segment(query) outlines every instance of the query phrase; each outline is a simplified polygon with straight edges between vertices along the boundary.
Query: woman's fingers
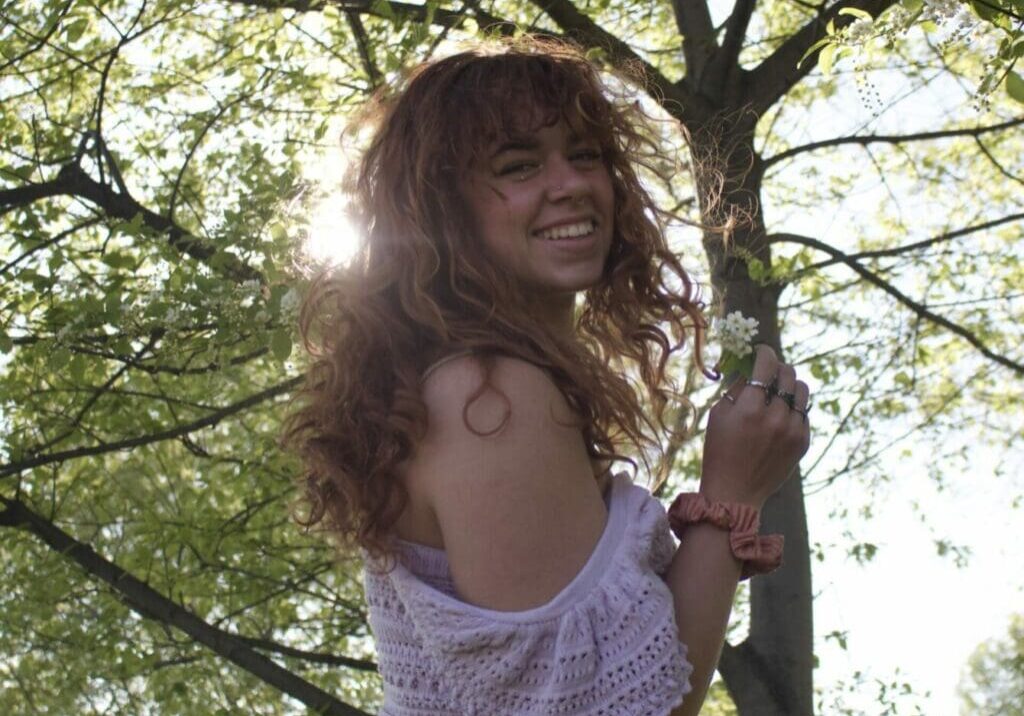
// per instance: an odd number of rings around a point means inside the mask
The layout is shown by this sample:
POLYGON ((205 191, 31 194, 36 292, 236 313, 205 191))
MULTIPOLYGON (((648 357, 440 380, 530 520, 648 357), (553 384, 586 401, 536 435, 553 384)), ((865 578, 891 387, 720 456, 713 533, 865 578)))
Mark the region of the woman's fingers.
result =
POLYGON ((809 450, 810 437, 810 431, 808 418, 806 414, 809 403, 809 389, 806 383, 802 381, 797 381, 794 390, 795 394, 794 405, 794 409, 792 413, 793 420, 798 423, 802 439, 800 453, 801 458, 809 450))
POLYGON ((789 407, 791 403, 795 404, 796 371, 793 367, 784 363, 779 363, 778 368, 776 387, 776 394, 779 403, 789 411, 789 407))
POLYGON ((758 343, 755 347, 755 361, 750 381, 742 381, 738 399, 749 405, 759 401, 763 404, 767 404, 774 386, 780 364, 774 351, 770 346, 758 343))
POLYGON ((796 379, 796 372, 793 367, 780 361, 772 348, 765 344, 759 344, 754 347, 756 352, 752 378, 749 381, 741 377, 731 384, 724 392, 724 399, 720 404, 728 403, 735 404, 743 396, 743 402, 747 407, 762 410, 766 407, 782 422, 788 424, 790 416, 806 427, 807 421, 803 414, 807 409, 809 401, 809 389, 805 383, 796 379))
POLYGON ((796 395, 794 403, 795 407, 801 410, 806 410, 809 403, 809 388, 807 384, 798 380, 795 386, 795 395, 796 395))

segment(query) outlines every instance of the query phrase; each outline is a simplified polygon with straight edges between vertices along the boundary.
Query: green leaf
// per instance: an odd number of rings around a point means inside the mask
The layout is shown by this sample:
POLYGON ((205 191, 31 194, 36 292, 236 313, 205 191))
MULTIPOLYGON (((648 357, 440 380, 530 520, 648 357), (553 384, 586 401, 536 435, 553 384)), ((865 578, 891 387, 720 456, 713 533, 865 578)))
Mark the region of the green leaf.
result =
POLYGON ((89 26, 89 17, 82 17, 77 19, 76 19, 67 25, 64 30, 68 43, 73 43, 80 39, 84 32, 89 26))
POLYGON ((848 632, 835 630, 825 636, 825 640, 835 640, 843 650, 847 650, 847 646, 848 632))
POLYGON ((374 0, 371 4, 371 12, 379 15, 387 19, 396 25, 399 24, 396 16, 391 7, 391 3, 386 0, 374 0))
POLYGON ((867 12, 858 8, 846 7, 838 11, 838 15, 850 15, 862 19, 873 21, 873 17, 867 12))
POLYGON ((208 265, 215 270, 221 270, 225 269, 235 256, 231 253, 223 250, 218 250, 206 260, 208 265))
POLYGON ((997 18, 1000 13, 983 2, 978 2, 974 0, 970 0, 969 4, 975 12, 982 20, 991 21, 997 18))
POLYGON ((115 291, 108 294, 103 301, 103 313, 104 317, 108 322, 115 323, 119 320, 121 314, 122 300, 121 294, 115 291))
POLYGON ((55 371, 61 371, 68 363, 72 354, 68 349, 60 347, 50 352, 47 356, 47 365, 55 371))
POLYGON ((797 64, 798 68, 804 61, 806 59, 821 47, 833 43, 833 37, 825 37, 812 44, 800 59, 797 64))
POLYGON ((823 73, 827 77, 831 77, 833 64, 838 45, 832 44, 823 49, 819 56, 818 64, 823 73))
POLYGON ((5 354, 10 353, 12 350, 14 345, 12 340, 5 332, 0 332, 0 353, 5 354))
POLYGON ((749 276, 755 281, 761 283, 767 278, 768 272, 763 262, 759 259, 751 256, 747 261, 747 267, 749 276))
POLYGON ((60 267, 64 264, 65 260, 63 255, 61 252, 57 251, 49 257, 47 264, 51 275, 55 275, 60 267))
POLYGON ((1009 96, 1018 102, 1024 104, 1024 79, 1016 72, 1012 70, 1008 72, 1005 83, 1007 92, 1009 96))
POLYGON ((272 239, 276 242, 283 242, 287 240, 287 231, 283 224, 279 223, 274 223, 268 228, 272 239))
POLYGON ((1011 41, 1007 49, 1007 55, 1011 58, 1017 58, 1024 57, 1024 32, 1011 41))
POLYGON ((100 259, 103 263, 113 268, 127 269, 134 270, 136 267, 136 262, 130 255, 119 252, 108 252, 100 259))
POLYGON ((84 377, 87 364, 85 358, 78 354, 72 355, 72 357, 68 366, 68 371, 73 380, 77 383, 81 383, 84 377))
POLYGON ((730 383, 738 377, 752 378, 755 359, 755 355, 753 352, 741 357, 734 354, 728 351, 724 351, 721 359, 718 363, 717 368, 722 374, 725 380, 730 383))
POLYGON ((290 333, 287 329, 279 329, 274 331, 271 337, 271 349, 274 357, 281 361, 286 360, 292 352, 292 341, 290 333))

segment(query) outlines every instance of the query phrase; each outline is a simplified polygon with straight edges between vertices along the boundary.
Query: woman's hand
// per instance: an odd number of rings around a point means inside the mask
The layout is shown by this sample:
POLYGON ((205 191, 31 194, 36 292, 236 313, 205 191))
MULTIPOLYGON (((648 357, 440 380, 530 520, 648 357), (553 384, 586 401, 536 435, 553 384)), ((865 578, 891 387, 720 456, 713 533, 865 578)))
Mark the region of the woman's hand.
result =
POLYGON ((775 353, 769 346, 761 344, 755 347, 756 355, 752 381, 770 385, 776 380, 775 391, 795 394, 792 410, 783 397, 772 390, 770 403, 766 405, 766 390, 741 378, 730 386, 721 400, 711 409, 705 437, 700 493, 712 500, 750 504, 759 508, 788 478, 809 447, 809 425, 804 414, 798 411, 806 411, 809 397, 808 385, 796 379, 795 369, 779 361, 775 353))

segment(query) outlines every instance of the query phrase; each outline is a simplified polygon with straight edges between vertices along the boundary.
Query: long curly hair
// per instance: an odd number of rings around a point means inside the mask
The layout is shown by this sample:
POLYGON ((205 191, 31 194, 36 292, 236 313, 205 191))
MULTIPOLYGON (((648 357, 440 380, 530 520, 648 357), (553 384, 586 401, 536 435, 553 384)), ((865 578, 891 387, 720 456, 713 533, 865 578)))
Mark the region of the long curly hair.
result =
MULTIPOLYGON (((667 359, 693 336, 692 361, 710 379, 719 377, 704 366, 701 355, 706 326, 699 290, 665 242, 665 219, 678 217, 659 208, 642 185, 636 170, 641 165, 653 170, 665 159, 652 120, 637 103, 615 94, 580 49, 565 42, 528 35, 514 40, 478 42, 470 50, 419 65, 406 73, 397 88, 382 88, 348 126, 369 129, 370 140, 345 182, 361 240, 349 263, 324 269, 314 277, 300 310, 299 329, 311 359, 305 382, 292 400, 298 404, 286 419, 281 445, 302 457, 303 513, 295 518, 308 529, 317 526, 336 538, 343 553, 360 546, 374 559, 395 557, 392 528, 409 500, 396 468, 411 457, 427 426, 427 412, 420 393, 421 372, 436 359, 453 351, 471 349, 482 367, 485 378, 470 403, 486 389, 497 354, 521 358, 546 370, 578 417, 590 458, 635 463, 625 451, 627 446, 648 465, 644 446, 661 451, 660 435, 688 438, 694 425, 681 432, 667 426, 664 415, 671 399, 691 415, 693 407, 666 373, 667 359), (531 106, 544 127, 562 119, 598 142, 614 187, 614 236, 601 278, 576 304, 576 336, 557 335, 538 320, 520 286, 487 253, 474 235, 468 209, 456 186, 472 162, 494 140, 521 129, 521 108, 531 106), (647 411, 625 374, 626 364, 637 366, 651 406, 647 411)), ((621 75, 623 89, 643 78, 621 75)))

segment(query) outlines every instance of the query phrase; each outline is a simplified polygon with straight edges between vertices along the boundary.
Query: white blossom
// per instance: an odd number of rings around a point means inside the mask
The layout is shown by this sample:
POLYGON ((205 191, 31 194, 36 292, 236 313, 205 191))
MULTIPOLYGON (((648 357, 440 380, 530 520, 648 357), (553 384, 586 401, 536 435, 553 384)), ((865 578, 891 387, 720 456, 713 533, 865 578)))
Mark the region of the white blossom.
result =
POLYGON ((740 311, 734 311, 718 323, 718 337, 725 351, 740 357, 745 356, 753 350, 751 342, 756 334, 759 323, 756 319, 744 317, 740 311))
POLYGON ((970 28, 975 22, 975 16, 971 11, 964 7, 959 10, 953 19, 953 23, 964 29, 970 28))
POLYGON ((846 35, 849 40, 856 43, 862 42, 871 37, 873 30, 873 22, 864 18, 858 18, 846 28, 846 35))
POLYGON ((958 0, 924 0, 925 5, 927 6, 925 14, 930 15, 932 19, 936 19, 952 17, 957 14, 960 7, 958 0))
POLYGON ((244 292, 252 295, 256 295, 260 293, 261 287, 260 281, 255 279, 245 281, 241 284, 241 288, 244 292))
POLYGON ((288 290, 281 299, 280 306, 283 313, 290 314, 296 311, 300 304, 301 299, 298 291, 293 287, 288 290))

